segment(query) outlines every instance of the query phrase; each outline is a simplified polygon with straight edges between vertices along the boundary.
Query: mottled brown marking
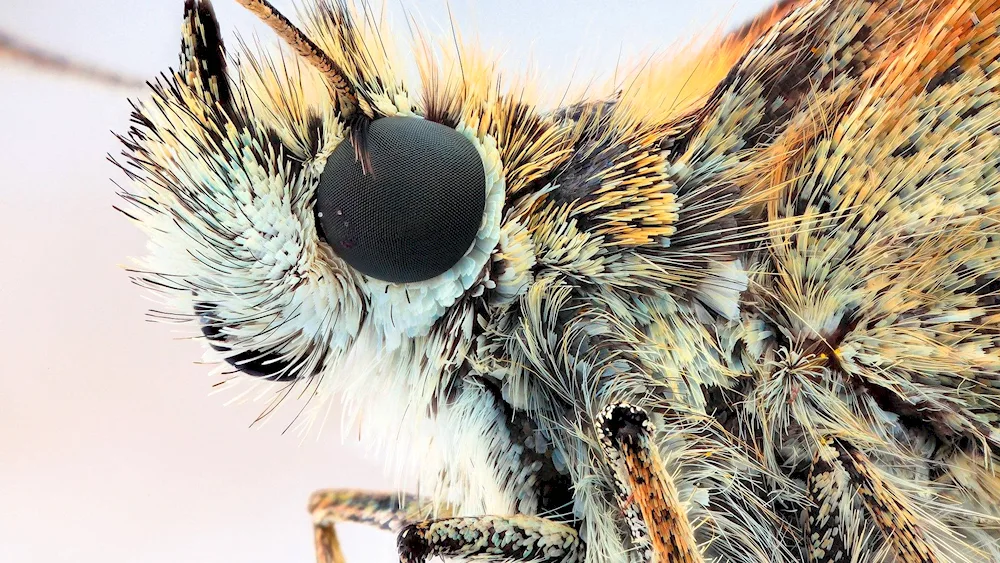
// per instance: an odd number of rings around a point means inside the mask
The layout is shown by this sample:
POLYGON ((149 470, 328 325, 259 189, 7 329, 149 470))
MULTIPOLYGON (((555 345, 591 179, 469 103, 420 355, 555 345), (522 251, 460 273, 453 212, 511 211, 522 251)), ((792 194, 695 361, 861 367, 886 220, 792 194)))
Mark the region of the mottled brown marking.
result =
POLYGON ((689 521, 672 480, 652 441, 653 427, 644 411, 627 405, 618 405, 608 408, 599 423, 599 427, 605 447, 613 463, 617 460, 621 464, 618 468, 622 488, 619 492, 619 501, 626 514, 631 510, 633 504, 638 507, 643 522, 648 531, 653 563, 700 563, 704 560, 698 547, 689 521))
POLYGON ((878 470, 871 461, 863 452, 841 442, 835 442, 834 447, 838 450, 839 460, 844 466, 861 496, 867 509, 891 546, 900 563, 939 563, 941 559, 935 547, 928 541, 916 515, 901 492, 893 485, 881 477, 878 470))

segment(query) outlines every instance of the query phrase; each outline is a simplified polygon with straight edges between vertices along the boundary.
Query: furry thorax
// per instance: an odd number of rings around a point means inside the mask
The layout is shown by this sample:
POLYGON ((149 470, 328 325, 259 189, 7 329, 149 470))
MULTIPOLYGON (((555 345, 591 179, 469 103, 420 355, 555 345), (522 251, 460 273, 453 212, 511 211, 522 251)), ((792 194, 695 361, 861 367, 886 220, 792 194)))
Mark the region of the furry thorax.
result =
MULTIPOLYGON (((809 464, 838 469, 837 444, 848 443, 874 460, 876 478, 893 484, 942 553, 997 555, 997 480, 989 468, 994 455, 998 357, 994 290, 999 232, 997 39, 947 35, 946 29, 966 29, 961 10, 974 8, 983 31, 997 26, 990 2, 954 2, 955 12, 925 2, 787 1, 736 32, 644 66, 599 94, 556 107, 533 93, 546 89, 529 79, 510 79, 473 46, 438 45, 417 31, 411 49, 394 49, 393 31, 366 10, 322 0, 308 3, 297 18, 308 41, 267 52, 242 45, 225 52, 208 2, 188 1, 180 68, 161 77, 136 107, 121 166, 132 181, 125 212, 149 236, 148 254, 133 271, 136 280, 162 297, 159 318, 189 324, 206 342, 224 380, 241 397, 270 396, 269 411, 286 398, 306 403, 296 421, 304 431, 322 424, 334 401, 343 404, 347 418, 415 489, 466 514, 541 514, 579 526, 590 563, 630 562, 634 551, 593 423, 609 403, 627 402, 651 412, 659 449, 706 556, 736 562, 801 560, 809 464), (427 281, 395 285, 352 271, 319 236, 313 205, 319 175, 334 149, 362 131, 364 121, 386 116, 431 120, 457 130, 474 144, 484 163, 487 202, 475 243, 453 268, 427 281), (411 61, 420 69, 418 84, 403 80, 411 61)), ((858 555, 879 552, 874 525, 846 501, 840 504, 858 555)))

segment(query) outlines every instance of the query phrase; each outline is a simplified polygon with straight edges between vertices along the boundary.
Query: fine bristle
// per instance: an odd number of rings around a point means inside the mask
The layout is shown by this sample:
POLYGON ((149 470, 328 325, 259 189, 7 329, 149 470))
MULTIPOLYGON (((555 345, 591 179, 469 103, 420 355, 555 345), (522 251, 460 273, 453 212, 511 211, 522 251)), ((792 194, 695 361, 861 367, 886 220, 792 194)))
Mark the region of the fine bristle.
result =
POLYGON ((363 112, 370 114, 371 109, 363 100, 359 100, 356 88, 349 81, 342 68, 322 50, 307 36, 278 11, 266 0, 236 0, 258 17, 267 25, 304 60, 316 68, 322 75, 335 98, 342 116, 348 117, 360 108, 363 112))

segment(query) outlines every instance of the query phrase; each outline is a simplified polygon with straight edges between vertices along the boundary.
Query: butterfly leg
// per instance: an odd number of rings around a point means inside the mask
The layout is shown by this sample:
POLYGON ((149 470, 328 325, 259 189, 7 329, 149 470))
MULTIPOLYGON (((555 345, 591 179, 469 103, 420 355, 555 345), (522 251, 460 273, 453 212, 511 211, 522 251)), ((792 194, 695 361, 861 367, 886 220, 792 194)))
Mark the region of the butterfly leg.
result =
POLYGON ((614 469, 618 486, 618 501, 629 523, 635 543, 645 550, 645 561, 660 563, 701 563, 703 558, 695 541, 693 531, 680 501, 672 479, 667 472, 653 440, 655 429, 646 412, 628 404, 620 403, 608 406, 597 419, 597 428, 606 456, 614 469))
POLYGON ((335 529, 335 522, 351 522, 371 525, 384 530, 395 532, 411 522, 422 520, 435 513, 440 514, 447 511, 413 495, 401 495, 397 493, 376 493, 363 491, 330 489, 317 491, 311 496, 308 507, 313 519, 317 563, 345 563, 335 529))
POLYGON ((831 563, 839 561, 864 560, 869 559, 864 542, 859 540, 865 536, 863 519, 865 510, 861 498, 851 489, 849 471, 832 455, 819 455, 814 460, 807 479, 807 491, 810 502, 806 511, 806 524, 807 559, 809 563, 831 563))
POLYGON ((883 478, 879 470, 863 452, 840 440, 828 440, 814 460, 807 485, 812 502, 807 514, 808 559, 810 563, 829 563, 871 559, 872 546, 862 539, 867 535, 880 533, 899 563, 937 563, 941 560, 936 549, 927 539, 915 511, 894 484, 883 478), (874 529, 865 530, 865 524, 873 521, 874 529))
POLYGON ((400 533, 397 542, 401 563, 424 563, 428 558, 437 556, 459 559, 474 558, 478 561, 549 563, 579 563, 583 561, 584 549, 576 531, 569 526, 539 517, 522 516, 489 516, 450 518, 424 521, 407 526, 400 533))

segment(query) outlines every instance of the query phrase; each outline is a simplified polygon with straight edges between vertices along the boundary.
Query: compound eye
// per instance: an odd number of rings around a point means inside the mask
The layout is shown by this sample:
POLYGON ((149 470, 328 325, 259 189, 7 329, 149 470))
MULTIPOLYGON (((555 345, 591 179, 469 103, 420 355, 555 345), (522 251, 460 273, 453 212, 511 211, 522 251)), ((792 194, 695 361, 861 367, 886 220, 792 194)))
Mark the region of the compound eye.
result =
POLYGON ((403 283, 427 280, 445 272, 458 262, 471 248, 483 219, 486 197, 485 169, 481 156, 471 141, 454 129, 419 118, 385 117, 370 123, 365 142, 371 170, 364 172, 350 140, 343 141, 328 159, 316 192, 316 209, 323 238, 346 263, 367 276, 388 282, 403 283))

